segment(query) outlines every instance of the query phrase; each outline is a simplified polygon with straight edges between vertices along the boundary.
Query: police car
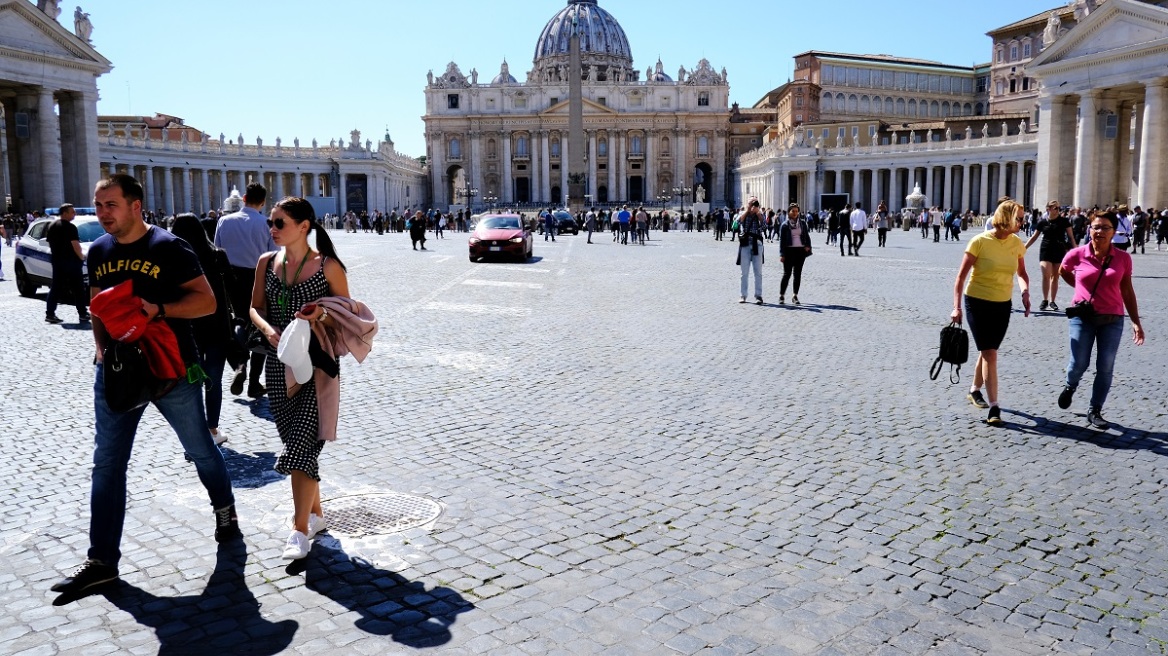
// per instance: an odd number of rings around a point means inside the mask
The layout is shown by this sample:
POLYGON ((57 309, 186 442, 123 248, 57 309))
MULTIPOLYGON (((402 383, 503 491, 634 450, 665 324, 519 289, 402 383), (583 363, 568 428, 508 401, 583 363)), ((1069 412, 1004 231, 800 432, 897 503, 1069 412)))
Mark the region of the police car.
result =
MULTIPOLYGON (((52 281, 51 249, 47 240, 48 227, 55 218, 46 218, 34 222, 15 246, 15 272, 18 291, 23 297, 33 297, 40 286, 50 286, 52 281)), ((90 244, 105 233, 97 217, 77 215, 73 221, 78 231, 82 253, 87 254, 90 244)), ((87 269, 83 263, 83 275, 87 275, 87 269)))

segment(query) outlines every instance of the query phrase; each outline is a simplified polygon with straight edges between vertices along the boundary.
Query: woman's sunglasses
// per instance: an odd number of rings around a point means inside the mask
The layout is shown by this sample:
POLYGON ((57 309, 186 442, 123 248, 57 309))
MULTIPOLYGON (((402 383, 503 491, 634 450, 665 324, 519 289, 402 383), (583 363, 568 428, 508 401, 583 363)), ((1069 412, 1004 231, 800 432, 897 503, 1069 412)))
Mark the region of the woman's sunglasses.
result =
POLYGON ((277 218, 275 219, 268 219, 266 222, 269 228, 274 227, 278 230, 283 230, 286 224, 284 218, 277 218))

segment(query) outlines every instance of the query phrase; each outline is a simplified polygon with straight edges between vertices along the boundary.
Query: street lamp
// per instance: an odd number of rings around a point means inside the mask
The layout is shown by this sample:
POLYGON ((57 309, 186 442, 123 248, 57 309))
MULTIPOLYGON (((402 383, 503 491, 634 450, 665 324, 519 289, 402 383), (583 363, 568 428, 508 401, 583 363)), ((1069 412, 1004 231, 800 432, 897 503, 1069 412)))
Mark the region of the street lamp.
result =
POLYGON ((487 203, 490 210, 494 212, 494 204, 498 201, 498 197, 492 192, 488 192, 487 196, 485 196, 484 201, 487 203))
POLYGON ((670 193, 668 189, 663 189, 659 195, 658 195, 656 200, 661 203, 662 209, 665 209, 667 202, 672 198, 672 194, 670 193))
POLYGON ((678 196, 681 204, 681 212, 684 216, 685 211, 684 206, 686 196, 692 193, 693 189, 691 187, 681 186, 672 188, 672 194, 678 196))
POLYGON ((466 199, 466 205, 468 210, 472 208, 473 203, 473 199, 479 195, 479 189, 471 187, 469 185, 456 189, 456 196, 466 199))

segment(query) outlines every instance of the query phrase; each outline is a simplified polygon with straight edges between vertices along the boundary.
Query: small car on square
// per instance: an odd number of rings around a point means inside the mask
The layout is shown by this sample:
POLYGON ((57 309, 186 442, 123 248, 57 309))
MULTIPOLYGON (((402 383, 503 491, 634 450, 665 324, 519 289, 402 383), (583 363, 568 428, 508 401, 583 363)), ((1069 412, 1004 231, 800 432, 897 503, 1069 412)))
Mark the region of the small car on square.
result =
MULTIPOLYGON (((14 266, 18 291, 21 296, 33 298, 40 286, 52 286, 52 270, 51 251, 47 238, 48 227, 56 218, 44 218, 31 224, 25 234, 15 245, 15 261, 14 266)), ((78 214, 72 222, 77 229, 82 253, 87 255, 90 245, 105 232, 97 218, 78 214)), ((83 262, 83 275, 87 275, 87 268, 83 262)))
POLYGON ((479 219, 469 239, 469 259, 473 262, 489 258, 507 259, 519 262, 525 262, 532 257, 534 238, 530 229, 518 214, 484 214, 479 219))

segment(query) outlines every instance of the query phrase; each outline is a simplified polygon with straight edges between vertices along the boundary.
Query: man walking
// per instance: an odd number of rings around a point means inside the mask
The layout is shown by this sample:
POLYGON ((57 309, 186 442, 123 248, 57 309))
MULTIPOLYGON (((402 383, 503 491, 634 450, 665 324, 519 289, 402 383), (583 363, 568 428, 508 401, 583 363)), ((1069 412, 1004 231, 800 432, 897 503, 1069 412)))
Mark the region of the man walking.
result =
POLYGON ((639 207, 635 217, 636 223, 636 238, 641 245, 645 245, 649 227, 649 218, 648 214, 643 207, 639 207))
POLYGON ((63 321, 55 314, 59 302, 63 302, 75 305, 79 322, 88 322, 90 318, 86 308, 86 295, 83 285, 82 265, 85 260, 80 244, 78 230, 74 224, 75 210, 72 204, 64 204, 59 209, 59 217, 50 224, 47 230, 47 241, 50 247, 52 271, 52 283, 47 297, 45 321, 51 324, 58 324, 63 321))
POLYGON ((631 213, 627 206, 623 206, 616 216, 619 224, 620 242, 623 245, 627 245, 631 219, 631 213))
MULTIPOLYGON (((252 290, 256 277, 256 266, 261 255, 277 249, 262 213, 267 193, 265 187, 257 183, 251 183, 246 188, 243 207, 240 211, 222 216, 216 228, 214 244, 226 252, 233 274, 229 292, 233 311, 237 319, 250 326, 250 314, 252 290)), ((244 381, 249 380, 247 393, 250 398, 258 399, 266 392, 260 380, 266 357, 264 353, 253 353, 250 358, 251 374, 248 378, 247 362, 238 369, 230 387, 231 394, 242 395, 244 381)))
MULTIPOLYGON (((143 188, 133 176, 116 174, 96 185, 95 200, 98 216, 107 234, 94 241, 89 253, 91 295, 131 280, 136 301, 147 322, 163 322, 175 338, 189 375, 153 403, 176 433, 209 495, 216 522, 214 534, 219 543, 241 539, 230 480, 222 455, 214 444, 206 422, 197 365, 197 351, 189 320, 211 314, 216 308, 215 296, 191 247, 163 229, 145 224, 141 211, 143 188)), ((118 578, 118 562, 127 501, 127 470, 135 436, 145 406, 124 412, 113 411, 107 403, 102 362, 106 348, 114 342, 100 318, 94 317, 92 326, 96 349, 94 394, 95 432, 91 497, 90 545, 87 560, 70 576, 52 586, 51 590, 73 596, 118 578)))
POLYGON ((592 207, 586 216, 585 223, 585 227, 588 233, 587 238, 587 243, 592 244, 591 238, 593 233, 596 229, 597 225, 597 208, 592 207))
POLYGON ((763 305, 762 288, 762 266, 764 262, 764 247, 763 224, 764 220, 758 199, 752 197, 745 212, 738 218, 742 235, 739 241, 739 253, 737 263, 741 267, 740 290, 740 303, 746 302, 750 272, 753 268, 754 280, 755 303, 759 305, 763 305))
POLYGON ((856 202, 848 218, 851 227, 852 243, 852 252, 854 256, 859 256, 859 251, 864 242, 869 220, 867 213, 863 210, 861 202, 856 202))

